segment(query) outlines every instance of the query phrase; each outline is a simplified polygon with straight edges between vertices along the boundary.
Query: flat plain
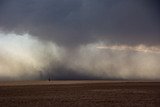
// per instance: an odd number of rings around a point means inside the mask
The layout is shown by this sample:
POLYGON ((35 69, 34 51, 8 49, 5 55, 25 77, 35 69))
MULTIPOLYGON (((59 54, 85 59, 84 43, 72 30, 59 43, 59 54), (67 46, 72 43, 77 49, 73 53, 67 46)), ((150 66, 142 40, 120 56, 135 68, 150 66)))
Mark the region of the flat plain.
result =
POLYGON ((160 82, 151 82, 147 81, 143 82, 137 81, 99 81, 101 80, 95 81, 84 81, 80 80, 82 81, 30 81, 8 82, 0 82, 0 107, 160 107, 160 82))

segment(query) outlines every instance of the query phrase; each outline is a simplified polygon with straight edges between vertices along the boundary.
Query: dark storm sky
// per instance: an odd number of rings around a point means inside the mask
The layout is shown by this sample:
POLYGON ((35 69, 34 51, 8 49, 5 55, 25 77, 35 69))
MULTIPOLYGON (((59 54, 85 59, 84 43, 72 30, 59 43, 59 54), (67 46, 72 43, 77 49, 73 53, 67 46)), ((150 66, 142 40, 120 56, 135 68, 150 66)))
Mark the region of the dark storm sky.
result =
POLYGON ((150 45, 160 45, 160 4, 159 0, 0 0, 0 30, 5 33, 14 32, 18 34, 28 33, 34 36, 38 36, 42 39, 51 40, 61 45, 72 46, 76 46, 80 44, 85 44, 96 41, 101 40, 106 41, 108 40, 114 43, 132 45, 137 45, 141 44, 150 45))
POLYGON ((48 79, 48 77, 55 79, 154 79, 160 79, 160 66, 158 66, 160 62, 160 0, 0 0, 0 80, 48 79))

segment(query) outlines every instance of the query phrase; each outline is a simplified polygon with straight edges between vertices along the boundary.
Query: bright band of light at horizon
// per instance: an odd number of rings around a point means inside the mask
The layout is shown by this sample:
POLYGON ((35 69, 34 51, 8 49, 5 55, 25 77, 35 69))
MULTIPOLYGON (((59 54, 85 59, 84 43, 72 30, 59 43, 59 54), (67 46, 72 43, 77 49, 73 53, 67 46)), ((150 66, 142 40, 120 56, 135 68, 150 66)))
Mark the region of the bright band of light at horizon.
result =
POLYGON ((160 48, 156 47, 148 47, 144 45, 132 46, 120 45, 106 46, 108 45, 104 46, 106 45, 102 46, 98 46, 95 48, 100 49, 107 49, 121 51, 133 51, 137 52, 150 53, 158 53, 159 55, 160 51, 160 48))

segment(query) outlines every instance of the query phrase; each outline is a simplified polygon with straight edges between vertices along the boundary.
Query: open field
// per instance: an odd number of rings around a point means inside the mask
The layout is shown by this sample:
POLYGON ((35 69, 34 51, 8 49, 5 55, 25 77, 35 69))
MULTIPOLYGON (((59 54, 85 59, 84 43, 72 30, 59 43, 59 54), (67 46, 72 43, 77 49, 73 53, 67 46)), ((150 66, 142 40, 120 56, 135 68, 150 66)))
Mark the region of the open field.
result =
POLYGON ((160 82, 137 82, 115 81, 49 81, 28 81, 24 82, 0 82, 0 107, 160 107, 160 82))

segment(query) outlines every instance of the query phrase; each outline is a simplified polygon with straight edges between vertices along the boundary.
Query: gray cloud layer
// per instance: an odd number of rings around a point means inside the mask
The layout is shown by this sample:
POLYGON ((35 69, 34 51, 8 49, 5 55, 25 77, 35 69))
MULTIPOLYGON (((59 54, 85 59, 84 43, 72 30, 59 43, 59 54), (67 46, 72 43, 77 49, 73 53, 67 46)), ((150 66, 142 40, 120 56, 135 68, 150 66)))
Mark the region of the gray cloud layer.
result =
POLYGON ((22 33, 26 32, 44 39, 51 39, 55 42, 61 45, 73 46, 78 45, 84 43, 88 43, 99 40, 109 40, 113 43, 126 44, 134 45, 136 44, 159 45, 160 38, 159 33, 160 35, 160 25, 159 4, 158 0, 1 0, 0 7, 0 29, 7 32, 13 31, 17 33, 22 33))
POLYGON ((160 79, 160 67, 158 66, 160 62, 160 8, 160 4, 159 0, 0 0, 0 79, 4 80, 5 79, 48 79, 48 77, 56 79, 160 79))

